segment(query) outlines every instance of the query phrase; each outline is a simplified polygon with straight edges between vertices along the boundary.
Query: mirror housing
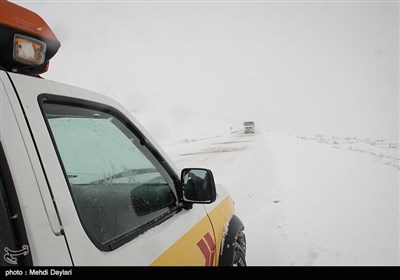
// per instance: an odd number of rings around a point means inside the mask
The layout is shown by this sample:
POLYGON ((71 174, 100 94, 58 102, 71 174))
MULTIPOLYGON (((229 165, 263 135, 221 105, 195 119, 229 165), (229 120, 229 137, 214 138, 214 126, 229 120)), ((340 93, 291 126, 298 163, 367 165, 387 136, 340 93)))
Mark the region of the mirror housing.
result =
POLYGON ((183 196, 183 201, 189 203, 210 204, 216 200, 216 191, 214 178, 211 170, 200 168, 184 168, 181 173, 181 177, 183 196))
POLYGON ((138 216, 143 216, 148 214, 162 209, 169 206, 174 205, 175 199, 173 194, 169 186, 165 184, 143 184, 133 189, 130 193, 132 204, 135 211, 138 216))

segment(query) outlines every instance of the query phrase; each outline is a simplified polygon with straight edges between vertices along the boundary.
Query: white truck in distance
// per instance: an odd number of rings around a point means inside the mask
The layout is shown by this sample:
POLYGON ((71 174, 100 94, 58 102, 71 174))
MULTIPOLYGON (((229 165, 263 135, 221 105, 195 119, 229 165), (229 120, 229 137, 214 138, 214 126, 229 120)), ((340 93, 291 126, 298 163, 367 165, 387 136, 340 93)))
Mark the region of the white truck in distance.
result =
POLYGON ((255 133, 255 122, 253 121, 246 121, 243 123, 244 129, 244 133, 247 134, 251 133, 255 133))
POLYGON ((243 224, 235 214, 232 198, 226 189, 221 186, 216 187, 211 170, 202 168, 186 168, 179 171, 152 138, 128 110, 114 100, 102 95, 83 89, 43 79, 39 75, 47 71, 49 61, 59 49, 60 43, 44 20, 35 13, 5 0, 0 0, 0 221, 0 266, 34 265, 43 266, 115 266, 156 265, 245 266, 246 241, 243 224))

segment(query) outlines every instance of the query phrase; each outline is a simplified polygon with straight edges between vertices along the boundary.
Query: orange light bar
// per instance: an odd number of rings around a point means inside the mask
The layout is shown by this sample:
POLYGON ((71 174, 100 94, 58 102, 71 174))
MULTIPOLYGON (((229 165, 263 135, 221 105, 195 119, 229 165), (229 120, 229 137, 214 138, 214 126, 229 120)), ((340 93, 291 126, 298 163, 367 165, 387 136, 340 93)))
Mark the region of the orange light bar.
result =
POLYGON ((38 75, 47 71, 50 59, 56 54, 60 47, 60 43, 46 22, 37 14, 27 9, 6 0, 0 0, 0 66, 7 71, 30 75, 38 75))
POLYGON ((53 41, 58 41, 55 35, 50 28, 46 23, 40 16, 33 12, 29 10, 5 0, 0 0, 0 24, 6 25, 18 30, 20 30, 37 36, 42 37, 49 39, 53 41))

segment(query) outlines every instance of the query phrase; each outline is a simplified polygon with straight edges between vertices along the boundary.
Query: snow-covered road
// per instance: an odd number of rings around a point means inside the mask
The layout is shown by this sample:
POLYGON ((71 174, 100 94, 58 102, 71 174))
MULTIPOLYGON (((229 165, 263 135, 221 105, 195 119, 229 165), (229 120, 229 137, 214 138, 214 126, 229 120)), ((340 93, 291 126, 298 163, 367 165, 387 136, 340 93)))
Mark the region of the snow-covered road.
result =
MULTIPOLYGON (((398 146, 389 145, 385 152, 396 160, 388 162, 359 149, 364 143, 352 142, 352 149, 348 148, 349 143, 315 141, 309 138, 259 130, 255 135, 246 135, 240 132, 204 139, 188 140, 172 144, 165 147, 178 167, 206 167, 212 169, 217 183, 225 185, 230 191, 235 201, 237 214, 245 224, 248 243, 247 261, 249 265, 399 265, 399 187, 398 146)), ((371 145, 371 149, 377 148, 371 145)))

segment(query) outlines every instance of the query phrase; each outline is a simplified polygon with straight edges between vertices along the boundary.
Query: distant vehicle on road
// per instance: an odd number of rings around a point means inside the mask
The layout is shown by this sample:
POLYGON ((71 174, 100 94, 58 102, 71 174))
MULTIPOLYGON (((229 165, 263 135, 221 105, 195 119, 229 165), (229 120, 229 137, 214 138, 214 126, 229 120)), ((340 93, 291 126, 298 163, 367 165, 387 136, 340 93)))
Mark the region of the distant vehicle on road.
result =
POLYGON ((251 133, 255 133, 255 122, 253 121, 246 121, 244 122, 243 123, 244 129, 244 133, 246 134, 251 133))

